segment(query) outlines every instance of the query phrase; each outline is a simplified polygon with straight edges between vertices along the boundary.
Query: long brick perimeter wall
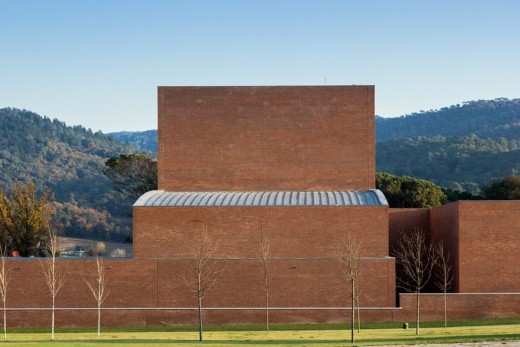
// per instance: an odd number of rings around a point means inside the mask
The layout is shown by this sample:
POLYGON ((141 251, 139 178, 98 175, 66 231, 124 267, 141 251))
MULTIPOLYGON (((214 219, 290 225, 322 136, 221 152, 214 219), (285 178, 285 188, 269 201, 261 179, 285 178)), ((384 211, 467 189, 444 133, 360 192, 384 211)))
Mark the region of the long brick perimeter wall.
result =
MULTIPOLYGON (((119 260, 106 260, 104 264, 109 282, 110 293, 103 307, 108 308, 192 308, 188 310, 149 311, 129 310, 108 310, 103 312, 103 324, 112 326, 131 325, 194 324, 197 318, 196 313, 197 302, 184 279, 193 263, 187 259, 168 260, 164 259, 141 260, 137 259, 119 260)), ((337 261, 329 259, 273 259, 271 263, 270 292, 270 306, 274 308, 317 308, 350 307, 349 293, 337 261)), ((265 308, 262 276, 256 259, 226 259, 213 262, 224 271, 203 301, 203 306, 210 308, 256 308, 256 310, 218 310, 205 312, 206 323, 263 323, 264 312, 260 309, 265 308)), ((361 299, 361 306, 379 309, 369 311, 366 317, 375 320, 385 319, 389 308, 395 307, 394 262, 392 258, 362 258, 361 299)), ((8 265, 13 271, 8 294, 7 306, 11 309, 36 308, 49 308, 51 304, 40 261, 28 259, 9 260, 8 265)), ((96 308, 96 303, 84 280, 94 272, 94 260, 58 260, 59 267, 66 273, 66 283, 57 296, 56 308, 96 308)), ((348 316, 344 310, 273 310, 270 321, 274 323, 341 322, 348 316)), ((50 315, 49 311, 15 310, 8 313, 9 326, 48 326, 50 315)), ((96 311, 67 311, 59 310, 56 323, 60 326, 72 326, 95 325, 96 311)))

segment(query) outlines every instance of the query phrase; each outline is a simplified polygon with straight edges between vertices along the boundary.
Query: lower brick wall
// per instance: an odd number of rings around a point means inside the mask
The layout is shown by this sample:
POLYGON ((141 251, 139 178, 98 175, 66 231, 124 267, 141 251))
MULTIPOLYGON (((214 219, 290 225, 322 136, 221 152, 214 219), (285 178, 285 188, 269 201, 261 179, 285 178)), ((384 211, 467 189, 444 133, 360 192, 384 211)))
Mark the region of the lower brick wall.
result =
MULTIPOLYGON (((493 294, 495 293, 447 293, 447 314, 448 320, 475 319, 479 318, 516 317, 520 317, 520 293, 505 294, 501 293, 493 294)), ((420 315, 421 321, 438 321, 444 319, 444 296, 441 294, 430 294, 426 293, 420 295, 420 315)), ((416 299, 415 294, 400 294, 400 302, 403 309, 395 314, 396 321, 411 322, 415 321, 416 299)))
MULTIPOLYGON (((196 300, 189 292, 181 276, 190 264, 189 260, 144 259, 104 260, 111 293, 103 305, 102 326, 128 326, 193 324, 197 323, 196 300), (183 310, 159 310, 155 308, 187 308, 183 310), (147 308, 147 310, 136 310, 130 308, 147 308)), ((270 289, 270 322, 275 323, 297 323, 348 322, 350 302, 348 289, 339 274, 340 270, 336 261, 328 259, 277 259, 272 261, 272 273, 270 289), (329 309, 312 310, 312 306, 329 309)), ((203 301, 205 322, 209 324, 228 324, 263 323, 265 319, 265 306, 261 279, 257 261, 253 259, 220 260, 219 264, 226 270, 203 301)), ((413 321, 415 316, 415 296, 411 294, 400 294, 401 308, 395 307, 394 258, 362 259, 361 292, 361 321, 413 321)), ((50 326, 50 310, 15 310, 22 308, 50 308, 50 299, 39 260, 19 259, 8 261, 12 274, 8 295, 8 323, 9 327, 50 326)), ((68 310, 75 308, 96 308, 96 303, 83 280, 93 269, 93 260, 58 260, 59 265, 66 273, 66 282, 57 298, 56 326, 61 327, 96 326, 96 310, 68 310)), ((448 319, 520 316, 520 294, 448 294, 448 319)), ((443 319, 443 296, 439 294, 421 294, 421 316, 423 321, 443 319)))
MULTIPOLYGON (((110 293, 102 307, 109 308, 122 308, 122 310, 103 310, 103 326, 135 325, 194 324, 197 318, 196 310, 159 311, 153 308, 196 308, 197 301, 182 278, 192 263, 187 259, 106 259, 104 264, 109 282, 110 293), (152 310, 125 310, 129 308, 147 308, 152 310)), ((281 308, 300 308, 317 307, 330 308, 351 306, 348 288, 342 279, 337 261, 330 259, 273 259, 271 263, 270 306, 281 308)), ((257 259, 217 259, 216 264, 224 270, 218 280, 203 300, 204 308, 257 308, 257 310, 213 310, 205 312, 206 323, 263 323, 264 311, 259 309, 265 307, 262 280, 257 259)), ((7 262, 12 274, 8 295, 7 305, 9 309, 32 308, 49 308, 51 304, 49 292, 46 286, 40 261, 35 259, 12 259, 7 262)), ((394 258, 363 258, 361 262, 361 306, 380 308, 384 311, 395 306, 394 258)), ((96 302, 84 281, 94 270, 94 260, 61 260, 57 262, 66 275, 66 282, 56 298, 56 308, 96 308, 96 302)), ((270 321, 274 323, 345 322, 347 315, 344 310, 296 310, 285 309, 271 311, 270 321)), ((8 313, 9 326, 48 326, 50 321, 50 310, 13 310, 8 313)), ((96 310, 58 310, 56 316, 56 326, 93 326, 96 322, 96 310)), ((366 316, 377 320, 386 316, 369 311, 366 316)))

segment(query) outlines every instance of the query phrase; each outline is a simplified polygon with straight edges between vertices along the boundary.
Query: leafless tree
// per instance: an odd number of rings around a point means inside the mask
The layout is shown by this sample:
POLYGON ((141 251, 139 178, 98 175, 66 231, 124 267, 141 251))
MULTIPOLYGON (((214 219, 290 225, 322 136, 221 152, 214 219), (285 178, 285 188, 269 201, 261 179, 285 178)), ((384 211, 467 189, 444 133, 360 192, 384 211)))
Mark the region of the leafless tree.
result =
POLYGON ((451 287, 453 279, 452 270, 450 263, 450 253, 445 250, 443 242, 440 242, 435 249, 437 260, 437 270, 436 275, 437 279, 435 284, 438 289, 442 291, 444 298, 444 326, 447 327, 447 292, 451 287))
POLYGON ((0 245, 0 258, 1 256, 0 265, 0 293, 3 304, 3 318, 4 340, 8 339, 7 338, 7 316, 6 314, 7 310, 6 303, 8 286, 10 279, 11 272, 11 268, 6 264, 7 249, 6 245, 0 245))
POLYGON ((107 288, 108 282, 106 275, 105 267, 102 259, 96 254, 96 268, 94 273, 90 280, 88 278, 84 278, 86 283, 93 295, 97 303, 97 310, 98 314, 97 319, 97 336, 100 336, 101 306, 107 297, 109 293, 109 289, 107 288))
POLYGON ((260 231, 259 242, 259 268, 262 275, 263 283, 264 294, 266 313, 266 331, 269 332, 269 298, 270 270, 271 254, 270 249, 270 245, 268 241, 267 236, 264 236, 262 231, 260 231))
MULTIPOLYGON (((360 270, 359 261, 361 250, 361 242, 356 241, 355 237, 350 232, 345 239, 338 242, 335 252, 335 258, 341 263, 341 273, 343 278, 348 285, 352 304, 351 307, 351 343, 355 341, 354 333, 355 327, 355 320, 356 304, 359 305, 359 285, 358 283, 360 275, 360 270)), ((359 310, 358 312, 358 319, 359 317, 359 310)))
POLYGON ((55 303, 58 292, 63 286, 65 282, 65 274, 59 267, 56 260, 58 256, 58 242, 57 231, 54 229, 49 227, 46 253, 48 254, 45 259, 40 261, 52 301, 51 316, 51 339, 54 340, 55 316, 55 303))
POLYGON ((203 341, 203 327, 202 304, 202 300, 217 280, 223 269, 211 258, 214 254, 216 249, 216 245, 211 239, 208 234, 206 225, 202 223, 202 229, 199 234, 195 237, 193 246, 189 247, 191 252, 191 263, 186 274, 183 277, 191 292, 197 298, 198 308, 199 332, 199 341, 203 341))
POLYGON ((399 266, 398 286, 416 294, 416 335, 420 334, 420 293, 431 277, 433 267, 436 262, 436 257, 434 249, 431 243, 427 241, 423 231, 419 228, 415 228, 411 233, 402 233, 396 247, 393 251, 399 266))

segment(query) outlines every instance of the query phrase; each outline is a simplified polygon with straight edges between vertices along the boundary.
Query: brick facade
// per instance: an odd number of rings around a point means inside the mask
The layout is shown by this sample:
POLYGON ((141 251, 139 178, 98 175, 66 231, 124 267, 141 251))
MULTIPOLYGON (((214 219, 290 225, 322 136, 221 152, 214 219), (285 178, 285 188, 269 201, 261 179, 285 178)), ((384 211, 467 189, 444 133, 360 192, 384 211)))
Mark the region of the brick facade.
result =
MULTIPOLYGON (((103 306, 112 310, 103 311, 103 325, 142 325, 187 324, 196 322, 196 300, 183 279, 192 263, 189 259, 122 259, 104 261, 110 292, 103 306), (165 311, 135 311, 128 308, 173 308, 165 311), (175 310, 175 308, 193 308, 190 310, 175 310)), ((345 316, 343 310, 314 312, 310 310, 301 315, 302 311, 290 309, 310 307, 350 307, 348 288, 342 278, 338 262, 332 259, 273 259, 271 267, 270 292, 270 305, 273 309, 272 323, 280 322, 343 321, 345 316)), ((263 282, 257 259, 228 259, 214 261, 223 271, 213 288, 203 300, 204 307, 215 308, 239 309, 231 315, 225 310, 207 311, 210 323, 229 323, 262 322, 264 302, 263 282)), ((8 303, 10 309, 49 307, 51 303, 40 261, 28 259, 9 260, 8 266, 12 268, 12 277, 8 303)), ((392 299, 394 291, 394 260, 390 259, 363 258, 360 262, 363 275, 360 285, 362 292, 360 300, 365 307, 391 307, 396 305, 392 299)), ((94 260, 59 260, 58 265, 66 274, 66 282, 56 299, 56 308, 96 308, 96 302, 84 281, 96 270, 94 260)), ((46 311, 15 311, 8 313, 10 326, 49 326, 50 313, 46 311)), ((96 311, 59 311, 57 315, 58 326, 95 325, 96 311)))
POLYGON ((397 246, 398 241, 402 233, 412 232, 415 229, 419 229, 428 234, 430 233, 430 209, 397 208, 389 209, 389 223, 388 227, 389 241, 389 254, 392 254, 392 252, 397 246))
POLYGON ((159 189, 170 191, 212 191, 225 190, 248 191, 321 190, 357 190, 375 188, 374 92, 374 86, 310 86, 306 87, 159 87, 158 153, 159 189))
POLYGON ((459 268, 459 291, 470 293, 491 293, 495 292, 506 293, 520 293, 520 201, 462 201, 458 202, 459 210, 459 256, 458 260, 459 268))
POLYGON ((459 249, 459 203, 453 203, 430 209, 430 226, 430 238, 433 243, 436 244, 443 242, 445 249, 450 255, 450 265, 452 269, 453 279, 452 287, 450 291, 455 292, 460 292, 460 286, 459 281, 460 277, 459 258, 460 254, 459 249))
MULTIPOLYGON (((447 314, 448 320, 457 320, 487 318, 497 318, 520 317, 520 293, 481 293, 477 294, 467 293, 447 293, 447 314)), ((433 294, 425 293, 421 295, 420 303, 421 317, 421 321, 440 321, 444 320, 444 298, 442 294, 433 294)), ((394 312, 393 321, 411 322, 415 321, 415 301, 416 299, 414 294, 401 294, 399 299, 403 310, 394 312)))
POLYGON ((154 257, 167 258, 181 258, 189 256, 187 251, 194 236, 205 227, 218 247, 215 256, 226 258, 248 258, 257 257, 259 253, 258 245, 259 235, 263 233, 268 239, 273 257, 292 258, 308 258, 331 257, 338 242, 351 232, 363 243, 363 256, 372 257, 388 256, 388 207, 344 206, 258 207, 134 207, 134 256, 138 258, 154 257))

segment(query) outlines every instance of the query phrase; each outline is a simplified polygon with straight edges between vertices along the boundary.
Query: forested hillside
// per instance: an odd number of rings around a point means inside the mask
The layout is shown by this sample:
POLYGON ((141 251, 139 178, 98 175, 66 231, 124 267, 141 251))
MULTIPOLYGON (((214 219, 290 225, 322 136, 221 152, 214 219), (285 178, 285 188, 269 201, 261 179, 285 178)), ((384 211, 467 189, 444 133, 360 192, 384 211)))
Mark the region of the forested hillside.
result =
POLYGON ((483 100, 466 102, 461 105, 455 105, 440 109, 392 118, 376 117, 376 136, 377 142, 383 142, 401 137, 432 136, 440 135, 445 136, 463 136, 474 134, 482 138, 496 138, 503 137, 509 139, 518 139, 520 134, 520 99, 508 99, 501 98, 493 100, 483 100))
POLYGON ((478 194, 481 186, 487 184, 490 180, 503 177, 507 175, 520 173, 520 136, 515 139, 509 140, 505 138, 493 139, 482 139, 473 134, 463 137, 446 137, 442 136, 426 137, 400 138, 385 142, 376 144, 376 156, 377 170, 398 175, 405 175, 432 181, 440 186, 457 190, 464 190, 474 194, 478 194))
POLYGON ((29 111, 3 107, 0 111, 0 185, 3 190, 10 190, 15 180, 26 182, 30 180, 34 181, 40 190, 49 190, 54 194, 56 202, 54 205, 65 235, 104 239, 124 239, 131 234, 130 203, 114 190, 111 183, 102 173, 105 161, 111 157, 134 151, 131 147, 108 137, 100 132, 95 133, 80 126, 70 127, 56 119, 52 120, 29 111))
POLYGON ((491 180, 520 172, 520 99, 502 99, 473 101, 432 111, 418 113, 395 118, 376 118, 377 153, 376 158, 377 170, 397 175, 406 175, 432 181, 438 185, 456 190, 464 190, 473 194, 478 194, 481 187, 491 180))

